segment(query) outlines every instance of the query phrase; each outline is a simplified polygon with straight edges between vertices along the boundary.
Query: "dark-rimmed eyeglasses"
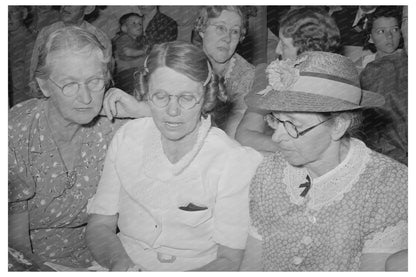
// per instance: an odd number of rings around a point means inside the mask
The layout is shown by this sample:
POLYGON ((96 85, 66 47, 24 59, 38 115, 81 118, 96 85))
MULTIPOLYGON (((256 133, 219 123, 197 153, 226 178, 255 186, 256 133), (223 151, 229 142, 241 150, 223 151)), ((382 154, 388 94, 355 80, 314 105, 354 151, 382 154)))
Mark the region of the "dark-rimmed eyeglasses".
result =
POLYGON ((264 119, 271 128, 276 129, 278 128, 279 123, 283 124, 284 127, 287 133, 293 138, 297 138, 305 134, 322 124, 328 121, 333 118, 329 118, 323 121, 319 122, 319 123, 308 128, 302 131, 298 131, 297 127, 291 122, 289 121, 283 121, 276 117, 273 113, 268 113, 270 114, 265 115, 264 119))
POLYGON ((160 91, 150 95, 149 99, 156 107, 163 108, 167 106, 171 100, 172 97, 176 97, 178 103, 181 108, 187 110, 191 109, 197 105, 201 101, 203 97, 202 96, 199 100, 193 95, 188 94, 176 95, 171 95, 166 92, 162 91, 160 91))
POLYGON ((68 83, 62 86, 58 85, 55 81, 50 78, 48 78, 52 83, 60 89, 65 96, 73 96, 77 94, 79 90, 81 85, 85 85, 88 90, 92 92, 100 92, 105 88, 106 84, 106 80, 103 78, 94 78, 87 81, 83 83, 73 82, 68 83))

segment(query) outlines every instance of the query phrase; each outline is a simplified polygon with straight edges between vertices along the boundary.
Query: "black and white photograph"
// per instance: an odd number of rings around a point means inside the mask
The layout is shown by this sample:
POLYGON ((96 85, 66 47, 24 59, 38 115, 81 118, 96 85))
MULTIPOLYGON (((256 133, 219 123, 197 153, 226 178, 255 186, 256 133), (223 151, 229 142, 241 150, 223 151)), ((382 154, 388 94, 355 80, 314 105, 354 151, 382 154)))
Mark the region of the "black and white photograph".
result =
POLYGON ((409 4, 392 2, 379 5, 346 5, 275 3, 216 6, 196 2, 184 4, 138 1, 136 5, 56 5, 7 3, 3 6, 8 15, 8 95, 4 102, 7 106, 8 162, 8 265, 7 272, 102 272, 110 271, 165 272, 203 271, 260 272, 409 272, 409 204, 408 106, 408 16, 409 4))

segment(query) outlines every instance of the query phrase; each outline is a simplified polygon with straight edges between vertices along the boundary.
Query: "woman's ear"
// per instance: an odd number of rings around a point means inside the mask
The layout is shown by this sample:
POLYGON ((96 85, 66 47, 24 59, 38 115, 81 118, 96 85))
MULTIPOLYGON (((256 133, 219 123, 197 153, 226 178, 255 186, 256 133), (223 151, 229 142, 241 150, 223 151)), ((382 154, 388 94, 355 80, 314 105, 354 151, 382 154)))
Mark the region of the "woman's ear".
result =
POLYGON ((47 81, 43 79, 37 78, 36 79, 36 80, 38 84, 38 85, 45 97, 50 97, 49 87, 47 81))
POLYGON ((334 118, 334 120, 333 127, 331 132, 331 136, 334 141, 340 140, 345 134, 349 127, 351 123, 351 119, 348 119, 342 116, 338 116, 334 118))
POLYGON ((121 31, 124 33, 128 32, 127 31, 127 28, 125 24, 124 23, 121 27, 121 31))
POLYGON ((204 38, 204 32, 200 31, 201 32, 198 32, 201 38, 204 38))

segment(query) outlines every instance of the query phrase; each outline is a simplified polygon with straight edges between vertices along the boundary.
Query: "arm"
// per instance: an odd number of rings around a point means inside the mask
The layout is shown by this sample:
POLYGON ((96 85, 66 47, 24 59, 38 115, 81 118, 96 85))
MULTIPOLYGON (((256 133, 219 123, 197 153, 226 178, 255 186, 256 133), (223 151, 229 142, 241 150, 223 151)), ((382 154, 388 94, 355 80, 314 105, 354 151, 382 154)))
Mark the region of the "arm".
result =
POLYGON ((259 240, 249 235, 247 242, 246 248, 244 254, 243 260, 240 269, 240 271, 263 271, 261 257, 262 259, 262 242, 259 240))
POLYGON ((386 261, 385 266, 385 271, 408 271, 408 250, 406 249, 395 253, 389 256, 386 261))
POLYGON ((111 88, 106 92, 103 104, 103 108, 100 114, 105 115, 111 120, 113 117, 124 118, 138 118, 147 117, 151 116, 150 109, 146 101, 138 101, 134 96, 130 95, 119 89, 115 88, 111 88))
POLYGON ((29 214, 27 210, 20 213, 13 214, 9 214, 8 219, 8 242, 9 246, 24 253, 31 252, 31 244, 29 234, 29 214))
POLYGON ((204 266, 198 269, 192 271, 238 271, 243 255, 244 250, 231 248, 218 244, 217 258, 215 260, 204 266))
POLYGON ((104 215, 92 214, 89 218, 86 234, 86 239, 88 247, 96 260, 99 264, 113 271, 125 271, 135 266, 135 265, 126 252, 121 242, 116 234, 116 230, 118 217, 117 215, 110 216, 104 215))
POLYGON ((277 145, 272 139, 270 135, 264 134, 266 127, 266 123, 264 122, 263 115, 254 111, 247 110, 244 115, 237 129, 235 138, 243 145, 252 147, 257 150, 260 151, 276 152, 278 150, 277 145))

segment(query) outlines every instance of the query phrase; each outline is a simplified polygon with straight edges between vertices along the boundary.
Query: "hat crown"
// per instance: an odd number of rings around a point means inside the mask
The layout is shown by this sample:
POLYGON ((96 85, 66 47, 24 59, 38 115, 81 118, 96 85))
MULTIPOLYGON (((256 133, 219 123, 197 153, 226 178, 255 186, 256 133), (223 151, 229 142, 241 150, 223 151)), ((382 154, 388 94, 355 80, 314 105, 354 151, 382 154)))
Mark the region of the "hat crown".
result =
POLYGON ((304 75, 301 73, 315 73, 324 74, 338 79, 343 79, 355 86, 360 87, 359 75, 358 71, 352 61, 347 57, 338 54, 327 52, 315 51, 310 52, 305 52, 298 56, 298 60, 306 56, 306 60, 299 65, 300 75, 304 75))

